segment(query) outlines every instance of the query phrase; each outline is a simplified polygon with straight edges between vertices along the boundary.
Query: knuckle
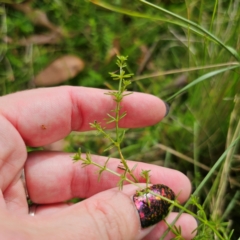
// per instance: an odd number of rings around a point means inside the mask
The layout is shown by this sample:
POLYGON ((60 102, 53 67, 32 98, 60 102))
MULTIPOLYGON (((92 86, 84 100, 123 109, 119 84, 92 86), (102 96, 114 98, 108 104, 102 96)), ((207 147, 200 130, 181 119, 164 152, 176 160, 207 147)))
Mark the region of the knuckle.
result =
POLYGON ((119 192, 115 192, 114 194, 106 199, 96 199, 88 205, 88 211, 92 218, 94 222, 94 227, 100 239, 112 240, 113 239, 126 239, 125 236, 132 232, 129 223, 129 217, 125 217, 130 213, 119 207, 120 202, 122 206, 123 201, 126 201, 126 196, 119 192))

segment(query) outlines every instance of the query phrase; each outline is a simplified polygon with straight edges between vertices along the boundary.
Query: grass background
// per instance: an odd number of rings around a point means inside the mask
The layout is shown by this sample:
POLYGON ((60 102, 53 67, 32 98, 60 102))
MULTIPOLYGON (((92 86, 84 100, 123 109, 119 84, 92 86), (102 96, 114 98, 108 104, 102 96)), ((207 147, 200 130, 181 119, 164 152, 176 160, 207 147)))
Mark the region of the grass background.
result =
MULTIPOLYGON (((129 71, 135 74, 130 90, 153 94, 169 102, 171 106, 169 116, 156 126, 128 131, 123 144, 123 152, 126 158, 161 165, 180 170, 190 178, 193 184, 193 192, 197 189, 197 195, 208 219, 221 234, 224 239, 229 239, 230 232, 234 229, 231 239, 237 239, 240 234, 238 220, 240 215, 239 204, 239 188, 240 184, 239 169, 240 156, 237 141, 233 148, 229 148, 230 144, 239 137, 239 119, 240 109, 239 94, 240 86, 239 75, 240 21, 240 0, 154 0, 149 3, 143 0, 82 1, 78 0, 66 1, 61 0, 25 1, 0 0, 0 24, 0 95, 30 88, 29 82, 52 61, 67 54, 72 54, 81 58, 85 63, 85 69, 76 76, 62 84, 112 89, 117 87, 107 72, 117 70, 115 56, 111 54, 114 48, 122 55, 129 56, 128 67, 129 71), (36 34, 43 35, 54 31, 60 33, 60 41, 54 44, 19 44, 22 39, 26 39, 36 34), (54 25, 52 29, 36 20, 36 14, 40 12, 45 14, 50 22, 54 25), (30 5, 32 10, 28 13, 18 10, 18 4, 30 5), (218 164, 217 168, 211 171, 214 164, 218 164)), ((73 134, 67 138, 66 151, 76 151, 79 146, 96 154, 115 156, 115 152, 103 152, 108 142, 91 132, 84 134, 73 134)), ((213 233, 203 224, 196 239, 216 239, 213 233)), ((192 211, 197 211, 197 207, 191 207, 192 211)))

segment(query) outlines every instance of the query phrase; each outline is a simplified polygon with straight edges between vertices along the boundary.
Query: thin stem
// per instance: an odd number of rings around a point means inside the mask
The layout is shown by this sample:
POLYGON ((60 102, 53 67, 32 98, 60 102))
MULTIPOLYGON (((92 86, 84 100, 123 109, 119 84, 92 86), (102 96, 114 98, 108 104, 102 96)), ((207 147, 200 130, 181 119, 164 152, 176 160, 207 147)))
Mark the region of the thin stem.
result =
MULTIPOLYGON (((121 106, 120 107, 120 102, 117 102, 116 110, 116 114, 115 127, 116 137, 116 141, 119 142, 119 114, 121 106)), ((119 85, 120 87, 120 84, 119 85)), ((119 144, 120 146, 120 143, 119 144)))
POLYGON ((127 172, 128 172, 132 178, 133 178, 136 183, 138 183, 138 181, 136 177, 134 175, 129 168, 129 167, 125 159, 124 158, 122 153, 121 150, 120 146, 117 147, 121 160, 121 162, 126 170, 125 169, 124 175, 125 177, 127 172))
MULTIPOLYGON (((122 175, 106 167, 104 167, 104 170, 112 174, 121 178, 122 176, 122 175)), ((124 180, 129 183, 134 185, 142 189, 136 182, 131 180, 125 176, 124 175, 124 180)), ((93 161, 92 160, 91 164, 101 169, 103 169, 103 166, 93 161)), ((84 159, 80 159, 83 161, 84 161, 84 159)))
MULTIPOLYGON (((181 205, 177 202, 169 199, 148 189, 148 192, 155 196, 160 197, 164 200, 169 202, 170 203, 174 206, 189 214, 196 218, 197 219, 202 222, 210 228, 219 238, 219 239, 224 240, 224 239, 220 234, 218 231, 216 231, 215 227, 207 221, 207 220, 200 217, 198 215, 191 211, 186 208, 187 207, 186 205, 184 206, 181 205)), ((137 187, 141 189, 145 189, 145 186, 144 188, 140 186, 139 185, 139 184, 131 180, 125 176, 123 177, 124 181, 125 181, 136 186, 137 187)), ((110 173, 119 177, 122 177, 122 175, 106 167, 104 167, 104 170, 110 173)), ((92 160, 91 164, 101 169, 103 168, 103 166, 93 161, 92 160)), ((83 160, 84 162, 84 159, 80 159, 83 160)))

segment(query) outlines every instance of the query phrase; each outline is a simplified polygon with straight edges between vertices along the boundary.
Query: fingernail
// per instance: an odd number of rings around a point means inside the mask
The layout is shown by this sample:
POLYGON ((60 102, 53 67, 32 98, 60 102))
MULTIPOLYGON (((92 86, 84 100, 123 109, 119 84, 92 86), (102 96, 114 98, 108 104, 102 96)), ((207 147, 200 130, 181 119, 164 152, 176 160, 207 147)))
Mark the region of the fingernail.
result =
POLYGON ((198 227, 200 225, 200 221, 196 218, 194 216, 195 221, 196 219, 197 225, 198 227))
POLYGON ((194 219, 196 220, 198 227, 200 225, 200 221, 196 218, 194 219))
POLYGON ((163 101, 166 107, 166 112, 164 116, 165 118, 168 114, 170 109, 170 106, 167 102, 163 101))
MULTIPOLYGON (((158 196, 156 196, 150 193, 151 192, 146 193, 146 189, 142 189, 144 190, 139 191, 133 196, 133 200, 139 214, 141 225, 142 228, 146 228, 155 224, 159 222, 165 218, 168 214, 169 212, 169 208, 171 204, 165 200, 162 199, 158 196)), ((155 184, 147 189, 157 194, 165 197, 171 200, 175 200, 175 195, 173 191, 168 187, 164 185, 160 184, 155 184)))

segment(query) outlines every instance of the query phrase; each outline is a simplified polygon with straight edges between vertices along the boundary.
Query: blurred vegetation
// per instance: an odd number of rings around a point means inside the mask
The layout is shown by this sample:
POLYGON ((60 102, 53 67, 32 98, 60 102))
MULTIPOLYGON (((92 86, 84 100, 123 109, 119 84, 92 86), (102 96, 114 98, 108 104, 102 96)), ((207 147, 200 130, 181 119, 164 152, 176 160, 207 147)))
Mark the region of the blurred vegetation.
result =
MULTIPOLYGON (((94 1, 81 1, 77 0, 67 1, 16 1, 6 0, 0 2, 0 95, 35 87, 32 82, 36 75, 57 58, 66 55, 76 55, 84 61, 86 67, 78 75, 62 84, 69 85, 114 89, 116 86, 107 73, 116 69, 115 54, 128 56, 129 71, 135 74, 131 90, 153 94, 169 102, 171 106, 169 116, 155 126, 142 129, 129 130, 123 144, 123 152, 126 158, 161 165, 180 170, 192 180, 194 192, 215 163, 219 160, 226 149, 227 154, 217 169, 211 175, 198 193, 199 200, 207 214, 208 218, 217 223, 216 227, 227 235, 235 229, 231 239, 238 239, 240 232, 238 225, 240 214, 239 190, 240 180, 238 175, 240 157, 237 145, 232 149, 227 148, 239 135, 239 120, 240 112, 239 101, 240 83, 239 79, 240 17, 240 0, 234 0, 155 0, 150 2, 156 7, 147 4, 145 0, 135 1, 130 0, 94 1), (40 42, 32 41, 31 37, 35 35, 37 39, 50 34, 50 41, 40 42)), ((67 139, 66 151, 76 151, 79 146, 96 154, 116 156, 114 152, 102 152, 108 143, 93 132, 81 134, 71 134, 67 139)), ((201 229, 198 239, 205 239, 204 230, 201 229)), ((211 235, 210 239, 218 239, 211 235)))

